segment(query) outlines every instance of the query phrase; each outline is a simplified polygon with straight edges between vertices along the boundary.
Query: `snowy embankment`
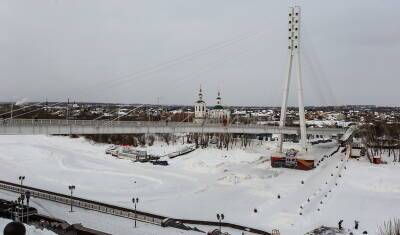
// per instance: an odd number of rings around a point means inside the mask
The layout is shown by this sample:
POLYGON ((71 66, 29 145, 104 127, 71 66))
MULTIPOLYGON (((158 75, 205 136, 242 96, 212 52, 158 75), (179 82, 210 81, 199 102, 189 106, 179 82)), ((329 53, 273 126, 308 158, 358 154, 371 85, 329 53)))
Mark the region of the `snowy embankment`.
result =
MULTIPOLYGON (((26 230, 26 234, 29 235, 54 235, 56 234, 48 230, 44 230, 38 229, 33 226, 29 226, 25 225, 26 230)), ((3 231, 5 227, 8 223, 12 222, 11 220, 0 218, 0 233, 3 234, 3 231)))
MULTIPOLYGON (((251 147, 243 149, 238 146, 228 150, 221 150, 213 148, 201 149, 175 159, 169 160, 169 166, 156 166, 149 163, 137 163, 103 154, 107 145, 91 143, 82 138, 76 139, 65 137, 33 136, 0 136, 0 179, 17 183, 18 176, 22 174, 26 176, 25 184, 62 193, 68 193, 68 185, 76 185, 75 195, 128 207, 132 207, 131 200, 133 196, 141 198, 138 209, 172 217, 208 220, 216 220, 215 213, 225 213, 225 221, 258 228, 269 231, 279 229, 282 234, 302 234, 322 225, 335 226, 340 219, 344 219, 344 226, 350 228, 354 220, 360 221, 360 228, 373 234, 377 226, 384 220, 398 215, 393 205, 400 204, 400 183, 399 166, 393 165, 375 166, 363 161, 351 160, 345 163, 340 160, 345 156, 340 152, 333 157, 324 160, 319 167, 311 171, 303 171, 271 168, 269 159, 276 143, 254 141, 251 147), (338 176, 341 164, 345 164, 347 169, 340 172, 342 177, 338 176), (305 207, 302 216, 300 206, 305 207), (307 205, 308 197, 312 201, 307 205), (329 194, 325 199, 325 191, 329 194)), ((333 142, 311 146, 308 154, 319 160, 323 155, 331 153, 337 147, 333 142)), ((148 152, 164 154, 182 148, 182 144, 170 145, 166 148, 157 142, 154 146, 145 148, 148 152)), ((284 146, 296 147, 297 143, 284 146)))

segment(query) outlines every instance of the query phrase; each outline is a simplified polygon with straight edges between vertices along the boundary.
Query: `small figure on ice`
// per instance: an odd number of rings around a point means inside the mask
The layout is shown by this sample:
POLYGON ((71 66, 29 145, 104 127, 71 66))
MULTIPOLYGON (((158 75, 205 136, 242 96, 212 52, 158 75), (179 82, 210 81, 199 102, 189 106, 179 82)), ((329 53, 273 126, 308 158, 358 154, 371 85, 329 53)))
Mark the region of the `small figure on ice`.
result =
POLYGON ((338 226, 339 230, 342 230, 343 229, 342 225, 343 221, 342 219, 338 222, 338 226))
POLYGON ((357 231, 359 226, 359 221, 355 220, 355 222, 354 220, 355 225, 354 227, 357 231))

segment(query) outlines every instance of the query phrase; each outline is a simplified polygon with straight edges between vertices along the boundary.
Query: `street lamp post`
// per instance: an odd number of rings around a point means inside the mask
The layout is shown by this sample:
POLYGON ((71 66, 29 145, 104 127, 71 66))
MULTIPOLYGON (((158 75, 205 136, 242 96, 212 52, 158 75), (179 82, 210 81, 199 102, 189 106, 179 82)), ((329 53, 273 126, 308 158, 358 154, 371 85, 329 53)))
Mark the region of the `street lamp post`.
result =
POLYGON ((21 193, 21 197, 20 195, 21 199, 21 203, 22 201, 21 206, 21 221, 23 224, 24 218, 24 203, 25 197, 24 193, 21 193))
POLYGON ((73 185, 72 185, 68 186, 68 187, 70 191, 70 212, 73 212, 73 191, 74 191, 76 187, 73 185))
POLYGON ((27 213, 26 218, 27 216, 26 220, 26 223, 30 222, 29 221, 29 205, 30 195, 30 191, 26 191, 25 194, 26 199, 27 203, 27 211, 26 215, 27 213))
POLYGON ((25 176, 19 176, 20 183, 21 187, 21 191, 22 193, 23 180, 24 182, 25 176))
POLYGON ((13 216, 12 220, 15 221, 16 221, 17 208, 18 202, 17 200, 14 201, 15 207, 13 209, 13 216))
POLYGON ((19 209, 21 203, 21 199, 22 201, 21 197, 18 197, 17 201, 19 202, 17 204, 18 208, 17 209, 18 221, 20 221, 20 216, 19 215, 20 211, 20 207, 19 209))
POLYGON ((220 213, 222 214, 217 214, 217 218, 219 222, 219 228, 220 232, 222 232, 221 229, 222 225, 221 224, 222 220, 224 220, 224 214, 220 213))
POLYGON ((132 198, 132 201, 134 205, 134 225, 136 229, 137 226, 137 205, 139 201, 139 198, 134 198, 136 197, 132 198))

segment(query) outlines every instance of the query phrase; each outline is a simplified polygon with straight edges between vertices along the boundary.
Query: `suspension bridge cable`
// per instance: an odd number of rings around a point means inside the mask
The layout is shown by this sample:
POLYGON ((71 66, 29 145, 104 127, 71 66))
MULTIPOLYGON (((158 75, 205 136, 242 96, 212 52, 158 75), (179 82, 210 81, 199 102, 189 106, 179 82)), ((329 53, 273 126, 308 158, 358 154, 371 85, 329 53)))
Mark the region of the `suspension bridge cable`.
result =
POLYGON ((59 104, 63 103, 65 102, 59 102, 52 105, 48 106, 46 106, 33 110, 20 114, 19 114, 15 116, 12 117, 14 118, 7 118, 3 120, 8 120, 13 119, 17 117, 21 116, 34 112, 38 111, 45 108, 46 107, 52 107, 59 104))
MULTIPOLYGON (((92 119, 93 120, 97 120, 105 116, 105 113, 103 113, 103 114, 96 118, 92 119)), ((116 110, 114 110, 109 113, 112 114, 120 110, 118 109, 116 110)))
POLYGON ((181 121, 179 122, 182 123, 189 119, 191 116, 194 116, 189 114, 181 121))
MULTIPOLYGON (((182 59, 173 61, 168 63, 163 64, 165 65, 155 67, 152 69, 142 73, 140 73, 133 77, 129 76, 122 79, 112 81, 111 84, 108 84, 107 87, 108 88, 120 85, 124 83, 138 80, 148 76, 149 75, 160 72, 164 70, 180 64, 185 63, 194 59, 200 56, 202 56, 210 54, 214 52, 215 51, 212 51, 208 50, 200 54, 196 54, 182 59)), ((243 40, 245 39, 241 39, 237 41, 227 44, 224 45, 218 48, 214 48, 217 50, 228 47, 228 46, 243 40)))
MULTIPOLYGON (((223 56, 203 67, 201 70, 192 72, 183 76, 179 77, 177 81, 170 82, 169 85, 175 85, 175 86, 179 83, 186 81, 191 78, 199 76, 199 75, 212 70, 223 64, 224 64, 229 61, 234 60, 239 57, 236 57, 224 55, 223 56)), ((260 32, 259 33, 252 35, 253 40, 254 38, 259 39, 264 37, 266 33, 260 32)), ((248 52, 245 47, 240 47, 239 54, 237 55, 250 54, 248 53, 242 53, 244 52, 248 52)), ((108 89, 111 86, 107 86, 108 89)), ((150 75, 152 74, 147 74, 150 75)))
MULTIPOLYGON (((169 83, 170 87, 179 88, 182 84, 182 83, 187 81, 192 80, 202 74, 206 73, 215 69, 222 65, 226 64, 233 61, 234 62, 239 58, 244 58, 241 56, 251 54, 252 52, 247 50, 243 47, 242 49, 237 52, 235 52, 235 56, 227 55, 223 55, 222 57, 218 58, 205 66, 203 66, 200 70, 191 72, 175 79, 173 80, 169 83)), ((165 94, 168 89, 163 89, 164 94, 163 92, 161 95, 162 96, 166 95, 165 94)), ((261 40, 262 37, 257 38, 261 40)))
POLYGON ((310 73, 308 77, 311 78, 310 84, 313 86, 313 89, 318 97, 317 97, 320 101, 322 105, 327 105, 327 101, 325 97, 323 90, 322 92, 320 81, 316 72, 313 64, 306 50, 303 50, 302 49, 305 60, 305 67, 309 72, 310 73))
POLYGON ((8 114, 24 109, 39 105, 44 103, 46 102, 40 102, 27 106, 25 106, 21 108, 6 112, 0 114, 0 116, 8 114))
MULTIPOLYGON (((164 70, 179 64, 187 62, 202 56, 208 55, 213 53, 224 48, 226 48, 253 37, 261 33, 260 31, 255 33, 249 33, 243 34, 238 37, 220 42, 216 43, 212 45, 201 49, 163 62, 154 66, 149 67, 123 76, 90 86, 90 87, 95 88, 108 88, 119 85, 124 84, 122 83, 138 80, 143 78, 150 74, 156 73, 164 70)), ((86 93, 88 88, 85 88, 86 93)))
POLYGON ((131 110, 123 115, 119 116, 109 121, 109 123, 110 123, 120 118, 121 117, 123 117, 136 110, 144 106, 145 106, 145 104, 141 104, 143 105, 140 105, 131 110))
POLYGON ((311 70, 314 70, 310 72, 314 72, 316 80, 318 84, 322 83, 323 87, 326 88, 324 92, 322 92, 322 94, 326 94, 330 100, 330 103, 337 104, 337 100, 335 96, 329 81, 324 71, 314 47, 314 45, 311 39, 308 35, 306 26, 305 28, 304 26, 302 30, 304 37, 301 38, 304 38, 306 46, 301 47, 306 48, 305 53, 310 52, 309 59, 306 55, 306 59, 310 61, 309 65, 312 66, 311 70), (315 63, 315 66, 313 66, 313 63, 315 63), (310 58, 313 58, 312 61, 310 58), (321 79, 318 78, 321 77, 321 79))

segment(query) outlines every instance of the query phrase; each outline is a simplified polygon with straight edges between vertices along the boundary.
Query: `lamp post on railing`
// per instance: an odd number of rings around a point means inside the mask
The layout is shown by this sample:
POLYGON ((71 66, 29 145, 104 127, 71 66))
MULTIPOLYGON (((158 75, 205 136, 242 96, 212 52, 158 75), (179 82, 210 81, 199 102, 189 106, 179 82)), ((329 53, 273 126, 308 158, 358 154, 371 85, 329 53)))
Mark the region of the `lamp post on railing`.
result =
POLYGON ((73 212, 73 191, 75 190, 75 186, 73 185, 72 185, 68 186, 68 187, 70 191, 70 212, 73 212))
POLYGON ((23 224, 24 218, 24 205, 25 197, 24 193, 21 193, 21 197, 20 195, 21 199, 22 204, 21 202, 22 207, 20 208, 22 209, 21 212, 22 210, 21 217, 21 221, 23 224))
POLYGON ((132 201, 134 205, 134 225, 136 229, 137 226, 137 205, 139 201, 139 198, 134 198, 136 197, 132 198, 132 201))
POLYGON ((221 229, 222 225, 221 224, 223 219, 224 221, 224 214, 220 213, 222 214, 217 214, 217 218, 219 222, 219 228, 220 232, 222 232, 221 229))
POLYGON ((22 191, 23 181, 25 180, 25 176, 19 176, 20 183, 21 187, 21 193, 22 191))

